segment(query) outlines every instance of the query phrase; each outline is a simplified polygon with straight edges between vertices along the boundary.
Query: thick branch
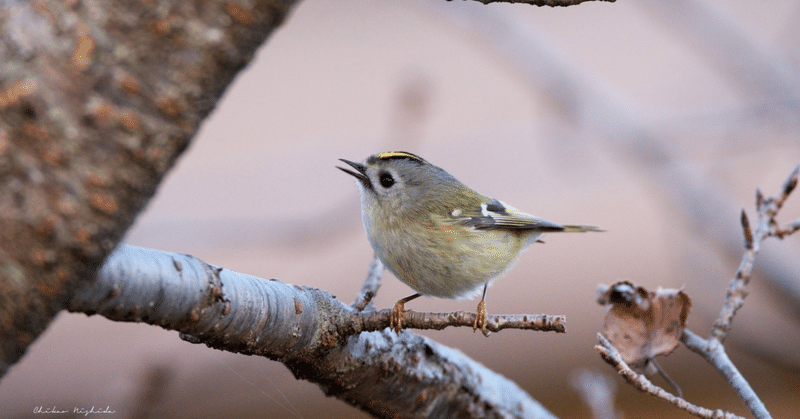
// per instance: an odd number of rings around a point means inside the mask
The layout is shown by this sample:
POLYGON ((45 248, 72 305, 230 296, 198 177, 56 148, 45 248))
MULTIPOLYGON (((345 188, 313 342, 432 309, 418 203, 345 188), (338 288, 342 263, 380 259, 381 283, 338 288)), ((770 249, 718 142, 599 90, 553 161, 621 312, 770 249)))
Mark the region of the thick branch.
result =
POLYGON ((332 295, 319 289, 285 284, 276 280, 266 280, 215 267, 190 256, 122 245, 109 256, 98 273, 96 281, 81 288, 70 303, 70 310, 102 315, 112 320, 145 322, 191 335, 197 341, 218 349, 267 357, 284 363, 296 376, 319 384, 323 391, 380 417, 394 417, 401 411, 404 415, 434 417, 553 417, 512 382, 480 365, 457 351, 406 331, 399 334, 388 331, 388 315, 376 323, 382 331, 357 333, 365 328, 366 320, 379 313, 361 313, 334 299, 332 295))
POLYGON ((0 376, 19 358, 86 278, 91 278, 155 191, 160 179, 173 164, 232 78, 250 59, 261 41, 282 21, 293 2, 273 0, 251 1, 245 7, 233 1, 164 0, 156 3, 134 0, 71 2, 56 0, 22 1, 4 1, 0 17, 0 230, 0 376))

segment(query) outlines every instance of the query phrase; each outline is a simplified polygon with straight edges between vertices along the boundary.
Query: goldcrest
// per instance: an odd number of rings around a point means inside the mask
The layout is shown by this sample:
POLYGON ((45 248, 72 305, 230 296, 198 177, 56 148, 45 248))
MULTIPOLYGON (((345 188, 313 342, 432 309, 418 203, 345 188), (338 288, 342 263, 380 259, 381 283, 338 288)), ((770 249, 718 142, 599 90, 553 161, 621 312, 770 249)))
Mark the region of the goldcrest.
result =
POLYGON ((523 212, 501 201, 477 193, 440 168, 411 153, 392 151, 372 155, 363 163, 340 159, 354 170, 337 167, 356 178, 361 195, 362 219, 369 241, 377 256, 389 271, 417 293, 396 302, 391 317, 391 328, 398 332, 402 329, 404 304, 422 295, 453 299, 469 298, 482 289, 482 297, 477 308, 473 330, 479 328, 487 337, 485 300, 487 287, 508 269, 523 249, 535 242, 546 232, 573 232, 602 231, 596 227, 579 225, 563 225, 548 221, 523 212))

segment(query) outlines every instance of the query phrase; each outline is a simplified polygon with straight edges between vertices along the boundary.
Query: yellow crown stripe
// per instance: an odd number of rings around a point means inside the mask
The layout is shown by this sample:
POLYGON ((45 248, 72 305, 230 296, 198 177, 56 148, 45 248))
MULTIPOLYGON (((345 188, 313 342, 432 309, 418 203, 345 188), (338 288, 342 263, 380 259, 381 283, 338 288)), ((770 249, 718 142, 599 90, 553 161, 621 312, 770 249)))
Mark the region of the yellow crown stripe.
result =
POLYGON ((377 155, 376 154, 376 158, 382 160, 398 158, 407 158, 423 162, 425 161, 423 159, 413 154, 408 152, 398 151, 390 151, 388 152, 384 152, 377 155))

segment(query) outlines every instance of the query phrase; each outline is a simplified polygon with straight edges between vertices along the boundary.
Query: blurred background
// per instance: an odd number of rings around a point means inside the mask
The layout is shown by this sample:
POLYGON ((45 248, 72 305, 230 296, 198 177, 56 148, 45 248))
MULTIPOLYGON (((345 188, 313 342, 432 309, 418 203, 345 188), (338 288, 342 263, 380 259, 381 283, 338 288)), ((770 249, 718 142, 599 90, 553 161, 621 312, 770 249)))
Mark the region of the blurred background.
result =
MULTIPOLYGON (((402 150, 417 153, 479 191, 551 221, 601 226, 605 234, 549 235, 522 255, 512 270, 488 291, 489 313, 566 314, 568 334, 506 330, 486 338, 465 328, 420 333, 459 350, 516 382, 556 415, 565 418, 591 417, 575 385, 582 373, 599 374, 613 384, 616 407, 626 417, 681 418, 690 416, 625 384, 593 349, 605 311, 594 302, 597 284, 628 280, 652 289, 685 287, 693 302, 687 327, 706 338, 742 256, 741 209, 753 216, 755 189, 774 195, 800 160, 800 4, 795 2, 624 0, 558 9, 435 0, 396 2, 385 0, 340 2, 305 0, 269 40, 235 82, 127 236, 128 244, 192 254, 216 265, 257 276, 326 289, 348 304, 354 301, 373 255, 361 226, 359 200, 353 179, 335 169, 338 157, 359 161, 379 151, 402 150)), ((5 417, 30 417, 34 408, 111 407, 117 417, 361 418, 366 414, 322 393, 316 385, 296 379, 283 365, 266 359, 220 352, 179 340, 177 333, 146 325, 115 323, 100 317, 63 313, 0 382, 0 409, 5 417)), ((800 234, 784 240, 769 239, 758 256, 750 293, 726 343, 727 352, 776 418, 793 416, 800 408, 800 234)), ((682 346, 660 362, 693 404, 750 415, 716 370, 682 346)), ((386 272, 375 307, 386 308, 412 291, 386 272)), ((417 311, 474 310, 476 302, 424 298, 407 306, 417 311)), ((800 217, 800 192, 795 192, 778 218, 787 223, 800 217)))

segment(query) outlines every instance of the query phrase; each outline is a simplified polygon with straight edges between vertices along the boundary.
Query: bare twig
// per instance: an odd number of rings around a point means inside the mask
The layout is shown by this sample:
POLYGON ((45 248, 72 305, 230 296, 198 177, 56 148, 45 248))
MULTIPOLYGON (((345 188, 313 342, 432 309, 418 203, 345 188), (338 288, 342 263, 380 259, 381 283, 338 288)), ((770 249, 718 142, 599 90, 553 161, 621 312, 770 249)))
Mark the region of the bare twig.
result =
POLYGON ((741 215, 741 223, 743 230, 745 241, 745 248, 752 251, 753 245, 753 235, 747 215, 745 210, 743 208, 741 215))
POLYGON ((713 339, 704 339, 698 336, 687 329, 684 329, 681 340, 687 348, 698 354, 715 367, 723 375, 756 418, 765 419, 771 417, 767 409, 727 355, 721 342, 713 339))
POLYGON ((384 270, 384 266, 379 258, 375 257, 370 265, 367 277, 365 280, 353 306, 356 311, 361 312, 365 310, 369 306, 371 306, 371 302, 381 285, 381 278, 384 270))
MULTIPOLYGON (((737 311, 741 307, 748 292, 747 286, 751 277, 755 256, 759 251, 761 243, 768 237, 790 234, 795 231, 795 222, 784 228, 779 228, 775 218, 787 198, 797 185, 800 166, 792 171, 779 196, 765 197, 760 190, 756 190, 756 203, 758 219, 754 230, 745 211, 741 212, 741 223, 743 231, 745 252, 737 272, 728 289, 723 308, 711 331, 711 336, 706 340, 685 329, 681 335, 681 341, 691 350, 700 355, 722 373, 756 418, 767 419, 772 418, 763 403, 725 353, 723 343, 737 311)), ((669 401, 679 407, 701 417, 727 417, 728 413, 709 410, 690 405, 683 400, 677 385, 660 370, 659 364, 652 363, 669 383, 676 389, 677 397, 671 395, 636 373, 626 365, 618 352, 604 336, 600 335, 600 345, 595 346, 606 361, 617 369, 629 382, 642 391, 669 401)), ((607 291, 607 287, 601 287, 603 293, 600 297, 607 291)))
POLYGON ((794 225, 784 229, 778 228, 775 219, 778 212, 789 195, 796 188, 800 166, 797 166, 784 184, 779 197, 765 197, 759 189, 756 193, 756 203, 758 215, 758 221, 754 232, 752 231, 746 212, 742 211, 742 223, 745 239, 745 252, 739 267, 734 278, 729 285, 724 304, 719 315, 712 328, 710 338, 722 343, 727 336, 736 313, 742 306, 748 291, 747 286, 751 277, 755 258, 764 239, 770 236, 777 236, 780 230, 781 237, 794 231, 794 225))
POLYGON ((577 5, 586 1, 616 2, 614 0, 474 0, 483 4, 498 3, 514 3, 527 4, 542 7, 540 6, 559 7, 564 7, 577 5))
POLYGON ((769 236, 782 237, 800 229, 795 227, 798 222, 792 223, 787 227, 779 228, 775 218, 786 200, 798 184, 799 165, 792 172, 783 186, 780 195, 766 198, 759 188, 756 192, 756 209, 759 217, 754 232, 743 209, 741 219, 745 242, 745 252, 735 276, 728 288, 725 301, 719 316, 713 325, 709 339, 704 339, 685 329, 681 337, 682 342, 691 350, 700 355, 722 373, 756 418, 766 419, 771 417, 765 406, 726 354, 723 344, 737 311, 741 308, 748 293, 747 287, 752 274, 754 260, 762 242, 769 236))
POLYGON ((681 389, 677 383, 667 374, 655 360, 656 359, 652 359, 648 362, 654 366, 658 373, 674 390, 676 397, 683 398, 683 394, 681 389))
MULTIPOLYGON (((505 329, 512 329, 542 331, 552 331, 558 333, 566 333, 566 317, 559 315, 540 315, 520 314, 518 315, 487 315, 487 331, 496 332, 505 329)), ((460 311, 443 313, 415 312, 407 309, 404 313, 403 324, 404 328, 424 330, 428 329, 441 330, 447 327, 473 327, 475 318, 475 312, 460 311)), ((385 309, 378 312, 366 314, 361 314, 351 320, 357 332, 381 330, 389 326, 391 309, 385 309)))
MULTIPOLYGON (((370 305, 381 284, 381 277, 385 267, 376 256, 370 265, 367 277, 352 308, 359 314, 351 317, 348 333, 358 333, 370 331, 378 331, 390 326, 391 309, 377 311, 370 305)), ((539 314, 541 315, 521 314, 519 315, 488 315, 486 329, 492 332, 497 332, 504 329, 513 329, 543 331, 566 332, 566 316, 539 314)), ((406 309, 402 321, 404 328, 424 330, 441 330, 447 327, 473 327, 476 313, 462 311, 438 313, 424 312, 417 312, 406 309)))
POLYGON ((775 229, 772 234, 782 240, 785 236, 790 235, 799 230, 800 230, 800 218, 788 224, 784 227, 775 229))
POLYGON ((712 410, 694 405, 679 397, 673 395, 652 383, 643 375, 638 374, 631 369, 622 359, 619 353, 602 334, 598 334, 599 344, 594 347, 600 354, 606 362, 613 366, 626 380, 636 388, 641 391, 669 402, 679 408, 699 417, 712 419, 744 419, 734 414, 719 409, 712 410))
POLYGON ((778 209, 782 207, 783 204, 788 197, 791 193, 796 187, 798 183, 798 176, 800 173, 800 166, 796 166, 793 171, 787 180, 784 184, 783 189, 780 196, 777 200, 776 204, 778 209))

